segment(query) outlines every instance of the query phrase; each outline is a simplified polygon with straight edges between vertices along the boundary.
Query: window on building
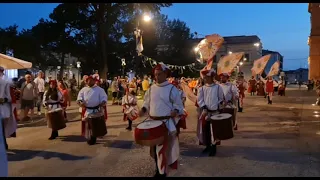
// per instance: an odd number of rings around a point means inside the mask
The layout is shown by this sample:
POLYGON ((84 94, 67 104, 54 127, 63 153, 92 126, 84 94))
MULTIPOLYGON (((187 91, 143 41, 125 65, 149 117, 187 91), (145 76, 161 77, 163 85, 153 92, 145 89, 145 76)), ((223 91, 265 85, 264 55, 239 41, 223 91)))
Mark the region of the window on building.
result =
POLYGON ((249 53, 245 53, 243 60, 244 58, 244 60, 249 62, 250 60, 250 54, 249 53))

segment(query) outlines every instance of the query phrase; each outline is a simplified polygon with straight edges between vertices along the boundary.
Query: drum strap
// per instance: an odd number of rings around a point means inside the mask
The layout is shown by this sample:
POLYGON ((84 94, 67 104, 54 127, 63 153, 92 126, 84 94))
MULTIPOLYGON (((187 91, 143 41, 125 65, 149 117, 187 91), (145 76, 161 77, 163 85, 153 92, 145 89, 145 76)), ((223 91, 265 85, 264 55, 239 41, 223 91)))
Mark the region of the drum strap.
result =
MULTIPOLYGON (((217 94, 215 95, 219 98, 220 87, 221 89, 220 84, 217 89, 217 94)), ((202 86, 203 98, 203 102, 205 102, 205 94, 202 86)), ((225 101, 225 97, 223 92, 223 101, 225 101)), ((219 99, 218 99, 219 101, 221 100, 219 99)), ((206 103, 205 106, 207 106, 206 103)), ((214 86, 216 86, 215 84, 214 86)))

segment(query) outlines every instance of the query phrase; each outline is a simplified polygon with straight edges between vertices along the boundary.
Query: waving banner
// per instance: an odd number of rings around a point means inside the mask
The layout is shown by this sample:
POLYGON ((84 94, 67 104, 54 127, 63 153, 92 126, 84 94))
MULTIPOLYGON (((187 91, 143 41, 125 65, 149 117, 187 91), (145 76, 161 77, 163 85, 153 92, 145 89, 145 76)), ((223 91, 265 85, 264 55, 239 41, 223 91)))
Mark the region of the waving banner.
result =
POLYGON ((263 71, 271 56, 270 54, 268 55, 266 55, 262 57, 255 61, 252 70, 251 68, 252 74, 253 76, 258 74, 262 74, 263 71))
POLYGON ((271 68, 268 74, 268 76, 271 76, 278 75, 280 66, 280 62, 278 61, 274 63, 271 68))
POLYGON ((199 63, 207 62, 210 60, 212 60, 214 56, 219 49, 222 45, 224 41, 223 37, 217 34, 211 34, 213 35, 208 35, 204 37, 206 38, 200 41, 200 42, 195 49, 195 50, 197 57, 197 61, 201 62, 199 63))
POLYGON ((219 62, 217 66, 218 68, 218 73, 216 74, 220 75, 222 73, 231 73, 243 56, 245 54, 242 52, 238 52, 240 53, 233 53, 223 57, 219 60, 219 62))

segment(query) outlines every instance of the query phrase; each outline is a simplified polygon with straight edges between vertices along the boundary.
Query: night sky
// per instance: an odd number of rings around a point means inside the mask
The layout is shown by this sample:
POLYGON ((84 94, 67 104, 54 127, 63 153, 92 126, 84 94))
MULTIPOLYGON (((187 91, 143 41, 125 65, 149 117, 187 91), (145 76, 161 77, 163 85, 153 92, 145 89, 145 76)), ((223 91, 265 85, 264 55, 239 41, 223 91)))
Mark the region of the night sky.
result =
MULTIPOLYGON (((310 33, 310 16, 307 3, 216 3, 175 3, 169 8, 163 8, 162 13, 168 15, 170 19, 177 18, 186 22, 193 32, 197 32, 204 35, 217 33, 223 36, 256 35, 262 40, 263 48, 280 52, 284 57, 284 70, 295 69, 302 67, 307 68, 308 49, 307 40, 310 33)), ((10 3, 6 4, 2 3, 0 6, 0 26, 5 27, 10 25, 17 24, 20 29, 25 28, 30 28, 37 23, 40 18, 48 18, 49 14, 58 4, 46 3, 10 3)))

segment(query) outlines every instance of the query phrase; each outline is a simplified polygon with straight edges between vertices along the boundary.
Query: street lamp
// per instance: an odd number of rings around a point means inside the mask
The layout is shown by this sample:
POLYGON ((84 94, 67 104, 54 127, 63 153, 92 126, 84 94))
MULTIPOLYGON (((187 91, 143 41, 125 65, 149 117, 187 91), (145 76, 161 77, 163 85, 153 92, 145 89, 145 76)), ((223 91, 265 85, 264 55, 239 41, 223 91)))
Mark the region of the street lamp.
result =
POLYGON ((149 22, 151 19, 150 15, 146 14, 144 14, 143 19, 145 22, 149 22))
POLYGON ((238 63, 240 64, 241 67, 243 64, 243 62, 238 63))
POLYGON ((228 54, 232 54, 234 52, 230 51, 229 50, 228 54))
POLYGON ((259 47, 260 45, 260 43, 254 43, 254 46, 259 47))
POLYGON ((78 74, 78 89, 80 86, 80 73, 81 63, 82 62, 78 61, 75 63, 77 64, 78 74))
POLYGON ((122 63, 122 73, 124 77, 125 75, 125 71, 124 73, 126 64, 125 59, 126 58, 123 58, 121 59, 122 63))

